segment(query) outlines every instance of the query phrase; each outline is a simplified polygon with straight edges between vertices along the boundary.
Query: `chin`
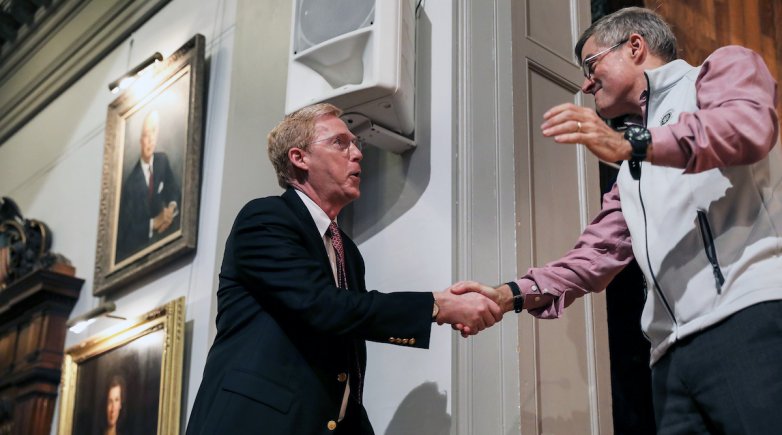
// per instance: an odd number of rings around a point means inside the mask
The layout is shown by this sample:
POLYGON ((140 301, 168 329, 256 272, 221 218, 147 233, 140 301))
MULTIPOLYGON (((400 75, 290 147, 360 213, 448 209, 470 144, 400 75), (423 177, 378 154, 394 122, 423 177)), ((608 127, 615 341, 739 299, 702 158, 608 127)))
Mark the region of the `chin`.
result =
POLYGON ((619 116, 621 116, 621 114, 616 111, 611 109, 612 108, 604 108, 597 105, 596 106, 596 111, 599 116, 604 119, 613 119, 619 116))

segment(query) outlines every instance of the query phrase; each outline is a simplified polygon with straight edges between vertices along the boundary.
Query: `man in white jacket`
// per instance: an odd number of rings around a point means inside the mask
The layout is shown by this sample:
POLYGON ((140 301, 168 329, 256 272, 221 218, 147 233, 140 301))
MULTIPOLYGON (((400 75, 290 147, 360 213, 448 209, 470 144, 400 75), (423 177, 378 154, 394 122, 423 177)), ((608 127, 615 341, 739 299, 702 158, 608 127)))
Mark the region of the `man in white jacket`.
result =
POLYGON ((583 144, 602 161, 623 161, 616 185, 604 198, 602 211, 584 231, 574 248, 559 260, 529 271, 525 276, 495 288, 472 282, 457 283, 455 291, 480 291, 494 298, 505 311, 526 309, 540 318, 558 318, 571 300, 589 292, 600 291, 635 257, 647 281, 647 297, 641 323, 651 344, 652 390, 658 433, 698 433, 761 434, 778 433, 782 427, 782 289, 782 157, 778 146, 779 127, 776 109, 776 84, 759 54, 739 46, 720 47, 698 68, 676 59, 676 41, 668 25, 654 12, 641 8, 625 8, 594 23, 580 38, 575 50, 586 76, 581 90, 594 96, 597 111, 567 103, 553 108, 544 115, 543 134, 562 144, 583 144), (614 131, 601 118, 625 118, 624 131, 614 131))

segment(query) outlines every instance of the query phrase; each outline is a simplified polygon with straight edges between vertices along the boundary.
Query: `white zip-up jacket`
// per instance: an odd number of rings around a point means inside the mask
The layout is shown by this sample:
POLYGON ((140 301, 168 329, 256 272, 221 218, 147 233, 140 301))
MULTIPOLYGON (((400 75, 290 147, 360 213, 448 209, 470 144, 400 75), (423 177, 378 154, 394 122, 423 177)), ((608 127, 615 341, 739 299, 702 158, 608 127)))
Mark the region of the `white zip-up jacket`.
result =
MULTIPOLYGON (((655 362, 678 340, 715 324, 742 309, 763 301, 782 298, 782 162, 778 146, 764 157, 751 164, 720 166, 697 173, 686 173, 680 169, 643 162, 640 181, 631 178, 627 164, 623 164, 618 179, 622 213, 630 231, 634 255, 645 276, 647 284, 647 299, 642 316, 642 328, 652 343, 651 362, 655 362)), ((697 114, 700 106, 695 86, 702 69, 678 60, 647 72, 648 92, 646 115, 647 128, 676 124, 683 113, 697 114)), ((734 135, 733 147, 743 146, 741 135, 734 135)), ((751 129, 756 127, 751 124, 737 127, 751 129)), ((748 50, 730 46, 731 51, 748 50)), ((729 96, 731 89, 725 88, 725 94, 729 96)))
POLYGON ((635 257, 647 280, 647 297, 641 321, 643 330, 652 344, 650 364, 654 364, 675 342, 715 324, 742 309, 763 301, 782 299, 782 153, 777 145, 779 128, 776 110, 776 83, 759 55, 743 47, 731 46, 717 50, 698 68, 679 59, 647 72, 648 86, 643 110, 645 123, 652 135, 652 162, 642 162, 640 182, 632 179, 626 162, 622 165, 616 186, 604 198, 602 211, 584 231, 573 249, 560 259, 530 271, 517 281, 524 295, 544 293, 556 296, 551 305, 529 312, 541 318, 560 317, 568 300, 592 291, 600 291, 635 257))

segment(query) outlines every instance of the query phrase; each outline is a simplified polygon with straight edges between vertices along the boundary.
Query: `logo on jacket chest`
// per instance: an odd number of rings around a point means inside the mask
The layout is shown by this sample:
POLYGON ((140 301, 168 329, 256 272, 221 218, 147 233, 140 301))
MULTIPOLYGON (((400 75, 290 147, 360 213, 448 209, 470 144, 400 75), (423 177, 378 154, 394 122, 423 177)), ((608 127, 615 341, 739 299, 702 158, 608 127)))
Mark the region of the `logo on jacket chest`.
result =
POLYGON ((664 113, 660 120, 660 121, 659 125, 662 126, 669 122, 671 118, 673 113, 673 109, 670 109, 664 113))

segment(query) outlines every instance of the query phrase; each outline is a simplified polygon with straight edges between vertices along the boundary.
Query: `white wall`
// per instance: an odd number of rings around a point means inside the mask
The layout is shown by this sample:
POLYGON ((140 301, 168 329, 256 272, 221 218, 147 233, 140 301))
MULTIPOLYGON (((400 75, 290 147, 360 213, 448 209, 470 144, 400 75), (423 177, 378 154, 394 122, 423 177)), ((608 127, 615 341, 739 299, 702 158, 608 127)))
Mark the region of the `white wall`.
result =
MULTIPOLYGON (((401 157, 377 150, 367 150, 363 164, 362 195, 353 208, 353 235, 365 259, 367 287, 383 291, 406 290, 431 291, 444 289, 453 282, 453 178, 452 171, 453 149, 453 7, 451 2, 425 2, 417 22, 416 140, 418 148, 401 157)), ((376 432, 388 434, 448 434, 451 426, 452 330, 447 326, 433 325, 429 351, 375 343, 368 343, 368 365, 365 389, 365 405, 376 432)))
MULTIPOLYGON (((224 153, 236 12, 235 0, 173 0, 5 143, 0 148, 0 194, 16 199, 25 216, 45 221, 54 232, 53 251, 61 253, 71 260, 78 276, 86 280, 71 317, 76 316, 98 305, 99 300, 92 296, 92 279, 94 268, 106 112, 108 104, 116 97, 108 92, 107 84, 156 51, 168 56, 197 33, 205 35, 207 64, 209 69, 198 249, 196 255, 157 272, 113 296, 117 306, 116 315, 133 318, 182 295, 187 297, 187 340, 193 343, 206 343, 209 339, 209 329, 213 319, 210 308, 214 287, 214 257, 222 248, 213 229, 217 226, 219 197, 223 174, 222 162, 224 153)), ((189 369, 188 361, 193 361, 193 367, 203 367, 207 346, 201 345, 187 348, 184 386, 185 402, 188 410, 201 377, 201 369, 189 369)), ((67 333, 66 348, 116 324, 116 320, 102 318, 80 334, 67 333)), ((56 416, 51 433, 56 432, 56 416)))
MULTIPOLYGON (((114 296, 118 315, 133 317, 180 296, 187 296, 187 334, 182 424, 186 422, 199 384, 207 352, 214 336, 215 294, 224 241, 237 210, 251 198, 280 192, 265 154, 265 134, 283 115, 291 4, 289 0, 173 0, 0 148, 0 194, 16 199, 26 217, 44 220, 55 233, 53 250, 67 256, 86 281, 72 317, 88 311, 100 302, 92 293, 106 108, 113 98, 105 85, 157 50, 166 57, 196 33, 204 34, 207 42, 208 84, 198 248, 196 255, 157 272, 114 296)), ((417 149, 401 157, 371 149, 365 155, 363 195, 351 209, 353 234, 366 259, 368 287, 384 291, 405 290, 433 291, 445 288, 453 281, 453 80, 453 7, 451 2, 425 2, 418 20, 417 149)), ((443 433, 450 432, 452 383, 452 332, 447 326, 433 326, 431 349, 427 351, 370 342, 365 404, 378 434, 443 433)), ((115 324, 115 320, 101 319, 80 335, 67 333, 66 348, 115 324)))

